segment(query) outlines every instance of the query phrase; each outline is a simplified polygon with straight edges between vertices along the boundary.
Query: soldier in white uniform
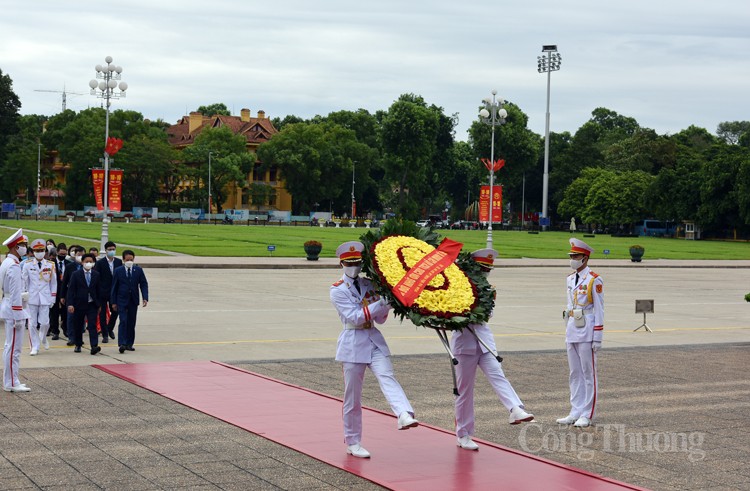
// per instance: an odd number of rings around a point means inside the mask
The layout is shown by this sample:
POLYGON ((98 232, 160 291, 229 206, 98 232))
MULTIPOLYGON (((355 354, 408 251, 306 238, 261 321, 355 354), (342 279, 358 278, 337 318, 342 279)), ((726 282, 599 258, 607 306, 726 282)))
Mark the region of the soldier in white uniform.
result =
POLYGON ((604 312, 603 281, 601 277, 589 269, 588 261, 593 250, 581 240, 570 238, 571 249, 569 253, 571 269, 575 271, 567 277, 567 307, 562 316, 566 321, 566 334, 567 354, 570 372, 569 377, 571 409, 568 416, 557 420, 558 424, 572 424, 577 427, 587 427, 591 425, 596 413, 596 407, 598 387, 597 370, 597 352, 601 346, 603 334, 604 312))
POLYGON ((45 259, 46 245, 44 240, 37 239, 32 242, 31 247, 34 255, 33 259, 28 259, 22 263, 22 275, 24 286, 24 291, 28 294, 29 334, 31 345, 30 355, 37 355, 41 344, 45 350, 49 350, 49 344, 46 336, 50 326, 49 314, 50 306, 54 304, 57 292, 57 277, 54 262, 45 259))
MULTIPOLYGON (((504 374, 501 364, 495 357, 497 350, 493 333, 486 323, 469 325, 468 329, 473 330, 476 336, 466 329, 453 332, 451 339, 452 352, 459 362, 456 366, 456 378, 458 395, 455 400, 456 434, 459 447, 469 450, 478 450, 478 445, 470 438, 474 433, 474 389, 477 367, 481 368, 501 402, 510 413, 509 422, 513 425, 533 420, 535 415, 526 412, 522 402, 504 374), (481 344, 477 338, 481 339, 481 344)), ((482 249, 472 253, 472 257, 482 268, 483 273, 488 275, 492 268, 498 253, 492 249, 482 249)))
POLYGON ((8 253, 0 268, 0 279, 3 291, 3 297, 0 303, 0 318, 4 321, 5 331, 5 340, 3 356, 3 389, 8 392, 27 392, 31 389, 20 382, 18 375, 23 332, 29 314, 24 310, 22 296, 23 284, 20 260, 26 254, 27 242, 23 235, 22 229, 20 229, 2 243, 8 248, 8 253))
POLYGON ((344 375, 344 391, 343 414, 344 432, 347 453, 359 458, 370 458, 370 453, 361 445, 362 435, 362 392, 365 370, 368 366, 379 382, 382 392, 391 406, 393 413, 398 416, 397 429, 402 430, 418 426, 413 409, 400 385, 394 376, 389 349, 381 333, 373 324, 386 321, 391 306, 377 295, 368 279, 361 277, 363 243, 352 241, 339 246, 336 253, 344 270, 344 276, 330 287, 330 298, 340 317, 343 327, 337 343, 336 360, 342 362, 344 375))

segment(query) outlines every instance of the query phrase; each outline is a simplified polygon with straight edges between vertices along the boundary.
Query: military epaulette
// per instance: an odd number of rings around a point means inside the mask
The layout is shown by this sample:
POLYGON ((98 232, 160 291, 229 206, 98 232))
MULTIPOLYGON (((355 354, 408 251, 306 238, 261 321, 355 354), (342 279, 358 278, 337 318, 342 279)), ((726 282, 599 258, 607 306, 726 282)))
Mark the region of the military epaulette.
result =
POLYGON ((332 284, 332 286, 338 286, 342 284, 343 284, 344 280, 342 279, 332 284))
POLYGON ((590 275, 595 278, 599 277, 600 276, 596 273, 592 271, 590 271, 590 275))

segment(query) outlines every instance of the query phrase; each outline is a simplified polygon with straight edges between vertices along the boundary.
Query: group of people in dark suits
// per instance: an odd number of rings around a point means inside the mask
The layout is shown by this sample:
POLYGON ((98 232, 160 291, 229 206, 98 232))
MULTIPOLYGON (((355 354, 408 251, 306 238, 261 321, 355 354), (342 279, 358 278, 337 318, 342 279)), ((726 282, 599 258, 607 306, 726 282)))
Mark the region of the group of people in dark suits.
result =
POLYGON ((144 308, 148 303, 148 283, 142 268, 134 263, 135 253, 131 250, 123 250, 122 259, 116 257, 116 244, 110 241, 105 244, 105 256, 98 259, 93 253, 85 253, 84 247, 72 245, 68 251, 63 243, 57 246, 56 266, 58 277, 58 301, 53 309, 53 319, 50 330, 53 339, 59 339, 60 331, 68 337, 68 346, 75 346, 74 352, 80 352, 83 344, 83 333, 87 325, 92 356, 101 351, 97 329, 97 319, 101 330, 102 343, 108 343, 110 339, 118 339, 119 352, 134 351, 136 317, 142 294, 144 308), (116 337, 114 329, 118 316, 120 320, 119 331, 116 337))

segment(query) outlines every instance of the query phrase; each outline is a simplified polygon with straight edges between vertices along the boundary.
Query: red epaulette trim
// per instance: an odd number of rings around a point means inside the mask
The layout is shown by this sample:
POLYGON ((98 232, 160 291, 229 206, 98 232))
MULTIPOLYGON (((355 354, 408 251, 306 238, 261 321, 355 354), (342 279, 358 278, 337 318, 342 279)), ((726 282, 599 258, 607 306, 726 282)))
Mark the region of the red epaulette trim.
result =
POLYGON ((332 284, 332 286, 337 286, 341 285, 344 281, 342 280, 340 280, 332 284))
POLYGON ((590 271, 591 276, 595 278, 599 277, 600 276, 596 273, 592 271, 590 271))
POLYGON ((594 326, 594 331, 601 331, 603 330, 603 326, 594 326))

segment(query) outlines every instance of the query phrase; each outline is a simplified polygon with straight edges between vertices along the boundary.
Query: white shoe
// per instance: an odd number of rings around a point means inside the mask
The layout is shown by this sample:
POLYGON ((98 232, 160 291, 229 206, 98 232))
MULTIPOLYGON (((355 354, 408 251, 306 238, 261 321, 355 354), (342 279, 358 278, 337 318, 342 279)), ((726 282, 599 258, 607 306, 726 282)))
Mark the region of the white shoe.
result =
POLYGON ((38 354, 38 350, 36 349, 32 349, 29 354, 31 355, 29 356, 36 356, 38 354))
POLYGON ((32 390, 24 384, 19 384, 11 387, 4 387, 4 391, 9 392, 29 392, 32 390))
POLYGON ((370 458, 370 453, 363 447, 359 444, 355 444, 351 445, 348 445, 347 449, 347 453, 355 457, 362 458, 370 458))
POLYGON ((404 430, 410 428, 417 427, 420 423, 407 412, 404 412, 399 415, 398 420, 398 430, 404 430))
POLYGON ((45 350, 49 350, 49 343, 47 337, 45 336, 42 340, 42 344, 45 350))
POLYGON ((585 416, 581 416, 581 417, 577 419, 573 426, 581 428, 585 427, 589 427, 591 424, 591 420, 585 416))
POLYGON ((520 424, 521 423, 530 421, 534 419, 534 415, 526 412, 520 406, 516 406, 510 411, 509 422, 512 425, 520 424))
POLYGON ((565 416, 567 417, 557 419, 556 422, 559 424, 564 425, 568 425, 572 424, 576 422, 578 418, 572 415, 565 416))
POLYGON ((457 439, 457 445, 461 448, 468 450, 476 451, 479 449, 478 445, 474 442, 468 434, 464 436, 457 439))

